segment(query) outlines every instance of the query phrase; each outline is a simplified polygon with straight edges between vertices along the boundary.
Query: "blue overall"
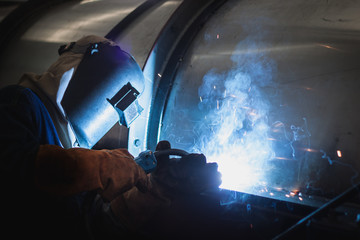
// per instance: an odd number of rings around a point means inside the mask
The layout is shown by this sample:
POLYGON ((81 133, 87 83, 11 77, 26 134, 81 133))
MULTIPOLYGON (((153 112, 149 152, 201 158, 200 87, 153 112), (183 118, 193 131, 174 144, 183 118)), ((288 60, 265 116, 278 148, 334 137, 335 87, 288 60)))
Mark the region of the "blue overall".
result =
POLYGON ((11 85, 0 90, 0 167, 1 204, 0 207, 2 222, 0 225, 0 235, 10 234, 5 238, 12 239, 20 239, 18 235, 25 236, 35 236, 39 239, 60 239, 64 237, 68 239, 77 238, 83 238, 79 234, 84 227, 81 221, 82 195, 67 197, 52 196, 46 193, 37 190, 34 184, 34 174, 35 158, 40 144, 46 144, 61 145, 59 138, 51 118, 46 108, 37 95, 29 89, 15 85, 11 85))

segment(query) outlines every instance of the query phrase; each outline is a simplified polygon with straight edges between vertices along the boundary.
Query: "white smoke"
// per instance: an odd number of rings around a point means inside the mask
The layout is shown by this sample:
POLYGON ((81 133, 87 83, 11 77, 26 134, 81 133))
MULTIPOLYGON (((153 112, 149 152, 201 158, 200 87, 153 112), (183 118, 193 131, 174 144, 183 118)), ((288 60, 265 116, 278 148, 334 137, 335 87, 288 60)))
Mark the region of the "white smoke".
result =
POLYGON ((238 44, 231 58, 233 65, 229 71, 220 73, 213 69, 205 75, 198 92, 200 100, 199 107, 202 112, 206 112, 202 123, 196 127, 199 138, 194 147, 193 151, 204 152, 209 162, 218 162, 219 170, 222 174, 222 188, 240 191, 247 191, 254 186, 266 182, 265 171, 268 161, 274 157, 269 134, 270 127, 268 121, 269 103, 261 88, 274 84, 273 77, 276 72, 276 63, 265 55, 263 49, 266 49, 266 44, 256 35, 245 39, 238 44))

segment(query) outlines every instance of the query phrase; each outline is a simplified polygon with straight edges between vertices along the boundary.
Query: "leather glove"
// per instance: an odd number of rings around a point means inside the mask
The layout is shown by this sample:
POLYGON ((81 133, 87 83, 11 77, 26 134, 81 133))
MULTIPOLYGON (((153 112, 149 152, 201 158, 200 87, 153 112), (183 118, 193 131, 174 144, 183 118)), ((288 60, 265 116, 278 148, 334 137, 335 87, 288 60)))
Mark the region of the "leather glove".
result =
POLYGON ((37 187, 47 192, 63 196, 75 194, 86 191, 98 190, 104 199, 110 201, 119 195, 125 192, 135 186, 141 191, 146 191, 149 183, 148 177, 141 167, 135 163, 133 156, 125 149, 105 150, 94 150, 79 148, 65 149, 61 147, 53 145, 40 145, 35 162, 35 183, 37 187))
MULTIPOLYGON (((217 171, 218 167, 216 163, 206 163, 206 157, 202 154, 190 154, 186 156, 183 156, 180 160, 171 159, 167 156, 159 157, 157 169, 151 174, 151 180, 153 185, 161 188, 164 194, 171 198, 180 194, 198 194, 207 191, 217 190, 221 183, 221 174, 217 171)), ((160 141, 156 147, 156 151, 166 150, 171 148, 169 141, 160 141)))
MULTIPOLYGON (((147 231, 147 227, 155 225, 161 216, 166 215, 172 206, 181 204, 181 201, 175 202, 185 196, 190 195, 199 194, 205 191, 217 190, 221 182, 221 176, 217 169, 217 163, 206 163, 206 159, 204 155, 200 154, 191 154, 178 160, 170 160, 168 156, 157 158, 158 165, 156 170, 150 174, 150 185, 149 189, 146 193, 140 192, 137 188, 133 188, 115 199, 110 203, 112 212, 123 226, 129 231, 133 233, 139 233, 143 231, 147 231)), ((169 141, 160 141, 156 147, 156 151, 170 149, 171 147, 169 141)))

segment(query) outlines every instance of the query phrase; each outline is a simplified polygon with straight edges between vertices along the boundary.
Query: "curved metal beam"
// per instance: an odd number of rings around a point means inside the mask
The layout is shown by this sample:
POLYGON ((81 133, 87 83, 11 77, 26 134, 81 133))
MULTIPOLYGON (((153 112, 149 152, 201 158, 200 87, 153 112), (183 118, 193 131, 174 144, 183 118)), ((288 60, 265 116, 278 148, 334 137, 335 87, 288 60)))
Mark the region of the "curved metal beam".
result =
POLYGON ((207 20, 226 0, 196 0, 198 1, 185 0, 177 10, 163 30, 152 51, 156 53, 155 68, 153 71, 154 75, 153 77, 156 88, 152 101, 147 130, 147 149, 154 149, 157 143, 160 127, 161 119, 166 106, 167 99, 170 92, 175 75, 189 46, 203 25, 207 20))
POLYGON ((139 6, 129 14, 114 27, 110 31, 105 37, 106 38, 113 40, 118 36, 134 22, 135 20, 153 7, 165 1, 166 0, 147 0, 139 6))
POLYGON ((51 1, 45 0, 30 0, 23 3, 9 14, 1 21, 0 26, 0 47, 1 45, 0 52, 5 49, 8 43, 15 37, 20 35, 24 32, 41 16, 46 13, 49 8, 62 3, 71 1, 76 2, 73 0, 55 0, 51 1))

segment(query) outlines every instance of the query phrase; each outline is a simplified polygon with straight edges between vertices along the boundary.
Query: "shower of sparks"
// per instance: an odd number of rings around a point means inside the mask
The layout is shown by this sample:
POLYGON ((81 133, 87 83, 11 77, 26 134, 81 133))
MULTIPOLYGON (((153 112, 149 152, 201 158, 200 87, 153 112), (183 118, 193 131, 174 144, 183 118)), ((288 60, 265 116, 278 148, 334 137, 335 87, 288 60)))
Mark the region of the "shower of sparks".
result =
POLYGON ((267 161, 275 157, 268 134, 270 128, 267 123, 267 117, 268 105, 266 99, 262 97, 259 87, 254 82, 250 74, 242 72, 240 67, 236 67, 225 76, 222 74, 217 75, 211 72, 206 75, 203 80, 203 85, 199 88, 200 103, 199 107, 203 107, 209 111, 205 116, 205 122, 200 126, 208 126, 208 128, 200 128, 201 142, 196 146, 196 150, 205 154, 209 162, 217 162, 220 171, 222 175, 222 183, 221 188, 239 191, 251 192, 252 187, 260 185, 264 178, 267 161))

